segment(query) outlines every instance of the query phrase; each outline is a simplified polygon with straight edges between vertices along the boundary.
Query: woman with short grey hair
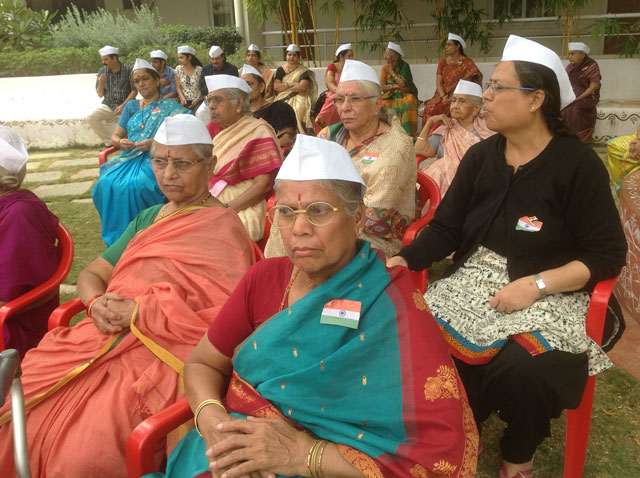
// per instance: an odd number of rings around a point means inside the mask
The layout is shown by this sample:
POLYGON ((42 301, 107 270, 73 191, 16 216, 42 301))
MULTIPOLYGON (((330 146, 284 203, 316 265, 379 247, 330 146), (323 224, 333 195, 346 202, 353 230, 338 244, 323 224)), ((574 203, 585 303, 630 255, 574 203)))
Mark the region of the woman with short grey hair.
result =
MULTIPOLYGON (((48 280, 58 266, 59 260, 55 245, 58 218, 50 212, 45 204, 31 192, 20 188, 25 177, 28 156, 26 145, 20 136, 8 127, 0 125, 0 307, 48 280)), ((7 348, 16 348, 22 357, 29 348, 35 347, 47 330, 47 318, 58 304, 57 298, 52 298, 46 302, 9 318, 0 334, 0 346, 7 348)))

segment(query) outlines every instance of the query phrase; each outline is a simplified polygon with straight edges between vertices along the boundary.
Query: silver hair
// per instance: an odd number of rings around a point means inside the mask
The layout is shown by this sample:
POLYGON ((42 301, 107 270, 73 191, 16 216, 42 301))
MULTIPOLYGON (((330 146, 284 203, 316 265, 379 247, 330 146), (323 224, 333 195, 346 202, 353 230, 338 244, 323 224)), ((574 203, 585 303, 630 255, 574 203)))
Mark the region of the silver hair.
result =
POLYGON ((472 104, 477 105, 482 105, 483 103, 483 99, 484 98, 473 95, 468 95, 468 97, 472 104))
POLYGON ((4 168, 0 166, 0 191, 10 191, 15 190, 20 188, 25 177, 26 173, 26 164, 17 172, 10 172, 4 168))
POLYGON ((229 99, 233 102, 237 102, 239 98, 243 100, 243 108, 241 112, 243 116, 249 116, 252 114, 250 108, 250 95, 241 90, 237 88, 223 88, 216 90, 226 94, 229 99))
MULTIPOLYGON (((355 217, 359 209, 361 204, 363 204, 361 192, 362 184, 350 181, 334 179, 321 179, 316 181, 338 196, 341 201, 345 204, 345 211, 348 216, 355 217)), ((274 190, 277 194, 282 180, 277 179, 274 184, 274 190)))
MULTIPOLYGON (((362 87, 365 91, 367 96, 373 96, 369 100, 373 103, 376 103, 378 97, 382 96, 382 91, 380 85, 374 82, 366 80, 355 80, 361 88, 362 87)), ((378 118, 379 120, 388 124, 391 124, 392 119, 396 114, 394 109, 388 107, 382 106, 378 114, 378 118)))
MULTIPOLYGON (((204 161, 205 165, 209 166, 211 164, 213 152, 213 144, 189 144, 193 151, 198 157, 204 161)), ((154 139, 152 146, 150 150, 151 158, 155 157, 154 156, 156 145, 158 144, 154 139)))

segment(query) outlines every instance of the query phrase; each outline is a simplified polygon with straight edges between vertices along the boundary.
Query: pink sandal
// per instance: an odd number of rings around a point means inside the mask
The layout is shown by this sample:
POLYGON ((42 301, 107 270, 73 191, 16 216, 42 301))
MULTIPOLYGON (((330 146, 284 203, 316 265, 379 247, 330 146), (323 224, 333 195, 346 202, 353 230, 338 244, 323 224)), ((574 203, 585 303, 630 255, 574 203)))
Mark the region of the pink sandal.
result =
POLYGON ((507 472, 504 463, 501 465, 500 472, 500 478, 528 478, 532 476, 532 467, 527 470, 520 471, 515 474, 511 476, 507 475, 507 472))

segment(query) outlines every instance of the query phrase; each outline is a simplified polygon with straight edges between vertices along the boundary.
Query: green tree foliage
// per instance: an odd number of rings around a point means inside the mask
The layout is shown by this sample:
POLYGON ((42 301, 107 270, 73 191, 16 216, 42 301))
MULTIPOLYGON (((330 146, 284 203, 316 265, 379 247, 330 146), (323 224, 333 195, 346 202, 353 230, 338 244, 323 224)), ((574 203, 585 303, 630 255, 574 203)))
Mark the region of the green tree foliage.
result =
POLYGON ((242 40, 241 36, 236 28, 227 26, 223 27, 206 27, 202 26, 198 27, 181 25, 163 25, 162 30, 164 34, 164 43, 176 45, 175 46, 187 44, 200 44, 209 46, 214 45, 220 46, 225 52, 228 55, 234 54, 242 40))
POLYGON ((45 44, 50 39, 50 25, 57 12, 51 13, 47 10, 35 11, 25 6, 23 2, 18 0, 9 0, 0 2, 0 51, 14 50, 18 50, 22 51, 28 49, 37 48, 45 44))
POLYGON ((599 37, 606 36, 606 37, 620 39, 621 41, 617 46, 620 56, 629 57, 633 57, 640 54, 640 22, 619 21, 617 18, 606 18, 595 21, 591 35, 591 39, 594 40, 599 37))

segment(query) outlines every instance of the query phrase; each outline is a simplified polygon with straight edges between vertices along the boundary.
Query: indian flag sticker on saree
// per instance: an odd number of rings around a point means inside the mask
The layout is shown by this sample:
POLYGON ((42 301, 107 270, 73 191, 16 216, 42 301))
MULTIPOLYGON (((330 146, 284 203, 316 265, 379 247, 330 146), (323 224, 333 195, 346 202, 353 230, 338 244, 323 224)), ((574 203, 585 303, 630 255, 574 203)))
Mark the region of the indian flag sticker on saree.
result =
POLYGON ((362 159, 362 162, 366 164, 370 164, 374 162, 378 157, 379 153, 375 152, 365 152, 362 159))
POLYGON ((361 306, 361 302, 357 301, 344 300, 334 299, 325 304, 321 316, 320 323, 323 324, 336 325, 356 329, 358 328, 361 306))
POLYGON ((543 222, 538 220, 539 219, 535 216, 530 217, 524 216, 519 219, 515 229, 518 230, 530 232, 536 232, 540 231, 543 224, 543 222))

